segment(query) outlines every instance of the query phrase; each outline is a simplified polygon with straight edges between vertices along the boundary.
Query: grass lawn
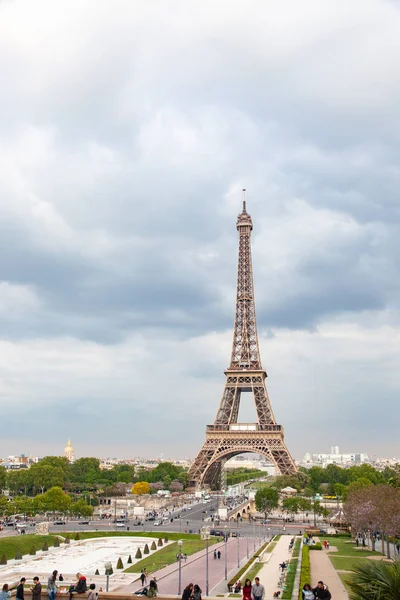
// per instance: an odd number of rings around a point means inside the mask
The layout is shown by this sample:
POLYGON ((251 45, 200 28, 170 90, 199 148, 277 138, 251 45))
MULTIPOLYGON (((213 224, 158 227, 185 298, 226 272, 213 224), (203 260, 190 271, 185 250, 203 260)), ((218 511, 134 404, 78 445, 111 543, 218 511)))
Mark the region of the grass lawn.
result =
MULTIPOLYGON (((375 552, 367 549, 357 548, 356 544, 348 538, 339 538, 335 539, 333 538, 329 540, 331 546, 337 547, 338 551, 336 552, 329 553, 329 557, 336 556, 343 556, 360 557, 373 556, 380 555, 380 552, 375 551, 375 552)), ((319 536, 322 543, 324 539, 323 536, 319 536)))
MULTIPOLYGON (((150 574, 160 569, 177 561, 176 556, 180 550, 177 542, 175 542, 163 548, 162 548, 157 552, 141 560, 124 571, 127 572, 139 573, 145 567, 150 574)), ((206 541, 198 539, 188 539, 183 540, 182 551, 183 554, 191 555, 205 548, 206 546, 206 541)), ((209 546, 217 542, 219 538, 209 539, 209 546)))
POLYGON ((267 487, 271 487, 274 483, 274 481, 269 481, 257 482, 258 481, 248 484, 246 487, 250 489, 252 488, 255 489, 262 489, 267 487))
POLYGON ((348 585, 349 575, 346 573, 338 573, 339 576, 348 593, 352 592, 351 591, 348 585))
POLYGON ((254 564, 244 577, 243 575, 243 580, 248 579, 253 583, 256 576, 264 565, 264 563, 260 562, 255 562, 254 564))
POLYGON ((54 541, 55 537, 52 535, 42 535, 27 534, 23 535, 0 538, 0 558, 5 554, 8 560, 14 559, 18 550, 20 550, 23 555, 27 553, 28 555, 33 545, 37 550, 41 550, 46 541, 49 547, 49 548, 54 545, 54 541))
POLYGON ((368 560, 367 558, 359 557, 350 557, 330 556, 331 561, 336 570, 345 571, 351 571, 356 564, 364 562, 368 560))
MULTIPOLYGON (((5 554, 8 560, 14 559, 19 548, 23 555, 28 554, 34 545, 37 551, 42 549, 44 543, 46 541, 49 547, 54 546, 54 540, 56 536, 52 535, 44 535, 27 534, 0 538, 0 558, 5 554)), ((152 538, 157 538, 161 537, 164 541, 165 534, 171 540, 176 540, 181 539, 184 541, 199 541, 199 536, 195 534, 150 532, 85 532, 79 531, 80 540, 101 537, 124 536, 152 538)), ((69 536, 73 541, 76 532, 59 533, 63 537, 69 536)), ((216 542, 221 538, 215 538, 216 542)), ((210 546, 214 541, 210 540, 210 546)))

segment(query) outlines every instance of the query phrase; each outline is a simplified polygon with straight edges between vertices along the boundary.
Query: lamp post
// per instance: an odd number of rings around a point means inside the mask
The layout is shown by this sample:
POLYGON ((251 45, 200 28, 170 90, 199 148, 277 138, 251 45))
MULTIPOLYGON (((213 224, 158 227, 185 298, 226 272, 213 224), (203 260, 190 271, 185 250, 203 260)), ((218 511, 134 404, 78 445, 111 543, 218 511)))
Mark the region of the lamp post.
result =
POLYGON ((225 524, 224 530, 224 534, 225 550, 224 555, 225 565, 225 572, 224 574, 226 582, 227 580, 227 542, 228 536, 227 531, 227 527, 225 524))
POLYGON ((178 540, 179 554, 179 570, 178 589, 178 594, 180 597, 181 593, 181 568, 182 550, 182 544, 183 544, 182 540, 178 540))
POLYGON ((207 531, 205 535, 206 539, 206 596, 210 595, 209 594, 209 552, 208 554, 209 548, 209 536, 211 535, 207 531))
POLYGON ((239 540, 239 523, 238 521, 237 528, 237 566, 239 569, 240 565, 240 557, 239 540))
POLYGON ((110 591, 109 590, 109 578, 111 573, 112 575, 112 566, 111 562, 106 562, 104 566, 105 566, 106 584, 106 592, 110 591))
POLYGON ((249 558, 249 545, 248 534, 246 537, 247 554, 247 558, 249 558))

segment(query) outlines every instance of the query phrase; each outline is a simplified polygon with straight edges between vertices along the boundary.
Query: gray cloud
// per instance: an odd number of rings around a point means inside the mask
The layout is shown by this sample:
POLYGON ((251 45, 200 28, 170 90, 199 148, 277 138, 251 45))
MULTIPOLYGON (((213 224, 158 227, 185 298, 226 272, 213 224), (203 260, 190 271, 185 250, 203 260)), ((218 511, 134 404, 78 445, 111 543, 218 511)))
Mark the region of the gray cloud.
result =
MULTIPOLYGON (((89 0, 78 5, 15 1, 0 4, 0 116, 0 402, 6 428, 16 428, 15 410, 22 410, 27 424, 34 414, 46 425, 53 417, 62 422, 62 434, 74 434, 82 450, 111 453, 194 453, 203 438, 204 425, 215 417, 229 358, 236 275, 236 216, 240 208, 242 186, 249 188, 249 208, 255 223, 253 245, 257 311, 265 362, 271 372, 272 401, 296 454, 312 445, 329 446, 323 431, 331 423, 340 444, 356 429, 355 443, 377 450, 365 437, 374 414, 374 400, 364 369, 373 370, 382 409, 380 428, 388 426, 399 387, 396 346, 389 342, 399 328, 399 126, 400 10, 396 3, 367 0, 323 6, 315 0, 299 4, 289 0, 277 5, 254 0, 245 6, 207 2, 134 4, 121 0, 111 10, 108 2, 89 0), (310 441, 298 435, 299 422, 317 430, 310 441), (131 418, 108 417, 109 406, 119 405, 131 418), (381 347, 381 354, 363 354, 370 337, 381 347), (131 442, 129 425, 137 420, 144 426, 131 442), (353 410, 355 393, 364 399, 361 413, 353 410), (158 443, 150 444, 144 432, 156 431, 158 443), (339 388, 330 380, 332 370, 342 383, 339 388), (87 434, 86 416, 92 418, 93 431, 87 434), (98 435, 110 441, 106 449, 98 440, 98 435), (392 363, 384 339, 396 358, 392 363), (363 356, 352 363, 353 353, 363 356)), ((373 437, 378 451, 395 451, 377 430, 373 437)), ((23 451, 21 440, 0 442, 0 451, 23 451)), ((41 453, 43 448, 32 440, 31 451, 41 453)))

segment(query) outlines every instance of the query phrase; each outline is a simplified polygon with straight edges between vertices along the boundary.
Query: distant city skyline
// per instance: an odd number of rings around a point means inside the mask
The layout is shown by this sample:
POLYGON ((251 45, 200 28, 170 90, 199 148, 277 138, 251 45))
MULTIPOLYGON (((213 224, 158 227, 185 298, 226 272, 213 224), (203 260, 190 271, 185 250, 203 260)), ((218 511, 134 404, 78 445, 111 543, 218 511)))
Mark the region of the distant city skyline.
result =
MULTIPOLYGON (((241 208, 241 189, 247 188, 248 208, 254 219, 253 260, 260 350, 276 422, 284 424, 286 444, 295 458, 334 445, 390 457, 398 451, 400 371, 400 226, 398 150, 400 143, 398 123, 400 54, 400 4, 361 0, 320 3, 314 0, 255 3, 255 12, 243 3, 199 1, 138 3, 121 0, 121 10, 110 10, 107 0, 88 0, 84 3, 21 0, 0 3, 0 32, 3 42, 0 64, 4 93, 0 95, 0 113, 7 116, 0 133, 0 406, 2 430, 0 454, 24 452, 43 455, 61 452, 70 436, 78 456, 194 456, 204 441, 205 425, 213 423, 230 357, 236 280, 236 218, 241 208)), ((253 421, 253 411, 243 398, 242 420, 253 421)))

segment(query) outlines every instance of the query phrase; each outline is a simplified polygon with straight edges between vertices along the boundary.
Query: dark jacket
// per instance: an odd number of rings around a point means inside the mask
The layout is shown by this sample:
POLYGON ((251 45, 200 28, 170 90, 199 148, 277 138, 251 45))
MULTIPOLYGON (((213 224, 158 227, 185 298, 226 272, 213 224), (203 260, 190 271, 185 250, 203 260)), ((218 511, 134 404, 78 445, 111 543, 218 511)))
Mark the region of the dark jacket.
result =
POLYGON ((20 600, 24 600, 24 584, 20 582, 16 589, 16 598, 20 600))
POLYGON ((327 588, 326 587, 322 588, 320 588, 317 586, 313 591, 317 600, 331 600, 331 594, 327 588))
POLYGON ((32 600, 41 600, 41 598, 42 586, 40 582, 38 583, 36 583, 32 589, 32 600))
POLYGON ((192 596, 193 590, 188 587, 186 587, 183 592, 182 596, 182 600, 189 600, 192 596))
POLYGON ((82 576, 81 576, 75 588, 76 593, 85 593, 87 590, 87 582, 86 577, 82 576))

